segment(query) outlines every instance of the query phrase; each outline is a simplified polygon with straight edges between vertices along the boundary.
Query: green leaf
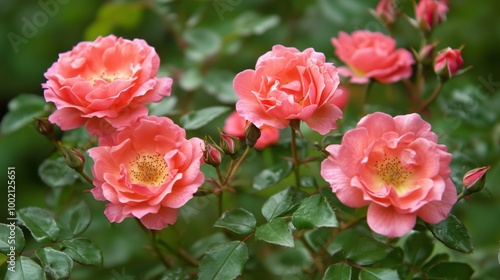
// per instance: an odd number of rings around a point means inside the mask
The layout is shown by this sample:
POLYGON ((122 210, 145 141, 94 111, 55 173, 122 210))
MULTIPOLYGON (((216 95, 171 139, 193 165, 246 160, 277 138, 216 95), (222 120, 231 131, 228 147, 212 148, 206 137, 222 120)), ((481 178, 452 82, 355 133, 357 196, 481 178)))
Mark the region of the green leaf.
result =
POLYGON ((443 262, 445 263, 440 263, 431 268, 427 275, 431 279, 444 279, 463 280, 467 280, 471 279, 472 275, 473 275, 474 271, 468 264, 455 262, 443 262))
POLYGON ((233 81, 235 74, 229 71, 223 70, 210 70, 207 74, 205 78, 205 82, 203 85, 204 89, 210 94, 214 96, 218 101, 228 104, 235 104, 238 98, 234 91, 233 86, 233 81))
POLYGON ((178 113, 177 104, 177 97, 173 96, 169 96, 171 97, 166 97, 161 101, 157 103, 152 103, 148 104, 149 109, 149 113, 150 115, 163 116, 167 116, 174 115, 178 113))
POLYGON ((307 243, 314 251, 319 252, 328 241, 328 240, 332 238, 332 230, 328 228, 315 228, 317 229, 310 230, 305 232, 304 237, 307 243))
POLYGON ((390 253, 391 249, 388 245, 380 242, 368 236, 362 235, 353 229, 349 229, 341 232, 335 237, 328 250, 331 254, 339 254, 343 257, 351 260, 357 264, 362 265, 370 265, 385 258, 390 253))
POLYGON ((244 13, 234 20, 234 32, 242 36, 257 35, 262 34, 268 30, 278 25, 280 21, 279 16, 275 15, 263 16, 251 11, 244 13))
POLYGON ((450 257, 449 255, 445 253, 441 253, 434 256, 427 262, 425 264, 422 268, 422 271, 427 272, 433 267, 438 264, 440 263, 447 262, 449 261, 450 257))
POLYGON ((217 232, 217 233, 210 235, 210 236, 199 239, 188 249, 190 253, 193 257, 198 258, 202 257, 205 252, 209 249, 218 245, 223 244, 229 242, 229 241, 225 234, 221 232, 217 232))
POLYGON ((83 238, 77 238, 73 239, 62 241, 64 247, 63 251, 75 261, 82 264, 86 265, 90 265, 100 267, 102 266, 102 254, 100 249, 94 244, 90 240, 83 238))
POLYGON ((206 108, 196 111, 192 111, 185 115, 181 117, 180 122, 182 127, 187 130, 191 130, 200 128, 204 126, 209 123, 216 118, 226 112, 231 108, 227 107, 219 106, 210 107, 206 108))
POLYGON ((144 6, 137 3, 115 2, 110 2, 103 5, 98 11, 97 18, 85 31, 84 39, 93 41, 97 36, 111 33, 117 27, 129 29, 136 27, 140 22, 144 6))
POLYGON ((239 234, 250 234, 255 230, 256 222, 255 218, 252 213, 246 210, 241 208, 237 208, 226 212, 222 214, 221 218, 213 225, 216 227, 225 228, 239 234))
POLYGON ((254 189, 259 191, 273 186, 285 178, 291 173, 292 169, 292 163, 288 161, 284 161, 280 163, 269 168, 263 170, 254 178, 253 185, 254 189))
POLYGON ((183 37, 187 44, 186 52, 186 56, 190 59, 194 61, 199 62, 203 61, 212 56, 218 53, 222 46, 222 39, 220 35, 212 30, 207 28, 192 28, 194 29, 189 29, 184 32, 183 37))
POLYGON ((15 247, 15 253, 21 253, 25 246, 25 240, 24 235, 22 231, 19 227, 14 224, 3 224, 3 222, 0 226, 0 252, 7 254, 11 252, 11 247, 15 247))
POLYGON ((46 279, 45 273, 44 273, 42 268, 34 261, 30 257, 21 256, 16 259, 14 272, 8 270, 5 276, 5 280, 42 280, 46 279))
POLYGON ((292 279, 303 279, 299 277, 313 265, 313 260, 308 250, 301 242, 297 242, 295 248, 284 248, 281 250, 277 250, 268 255, 264 259, 264 263, 267 269, 268 270, 275 275, 284 276, 290 276, 294 275, 292 279))
POLYGON ((186 91, 192 91, 196 89, 202 84, 203 80, 203 78, 200 73, 198 69, 194 68, 191 68, 184 72, 180 78, 179 79, 179 84, 182 89, 186 91))
POLYGON ((74 235, 77 235, 85 231, 85 229, 89 226, 91 219, 90 211, 87 205, 84 201, 80 201, 78 204, 65 210, 59 215, 58 220, 60 226, 64 227, 68 230, 74 235))
POLYGON ((0 125, 0 130, 2 134, 8 134, 13 132, 17 130, 34 121, 33 117, 40 116, 44 113, 44 109, 47 104, 43 98, 37 95, 33 94, 21 94, 9 101, 8 106, 8 111, 3 118, 0 125))
POLYGON ((265 224, 260 226, 256 229, 255 238, 266 242, 275 244, 287 247, 294 247, 294 242, 291 230, 287 225, 284 220, 280 218, 276 218, 265 224))
POLYGON ((431 254, 434 248, 433 240, 423 232, 414 232, 409 235, 404 244, 405 258, 406 262, 415 266, 420 267, 424 262, 431 254))
POLYGON ((348 265, 342 263, 338 263, 336 264, 330 265, 326 271, 322 279, 325 280, 337 279, 340 280, 351 280, 352 272, 352 267, 348 265))
POLYGON ((460 252, 469 254, 473 252, 474 247, 471 235, 467 229, 461 221, 457 217, 450 213, 446 219, 442 221, 437 224, 426 224, 428 229, 432 232, 434 236, 446 246, 452 249, 460 252))
POLYGON ((236 241, 231 242, 215 247, 206 252, 199 265, 199 280, 212 280, 219 279, 223 280, 230 279, 234 279, 240 275, 249 256, 248 253, 248 248, 244 242, 236 241))
POLYGON ((292 217, 292 221, 294 225, 297 229, 311 229, 317 227, 338 227, 338 222, 334 212, 325 198, 320 194, 316 194, 312 196, 307 198, 301 202, 299 208, 293 213, 292 217))
POLYGON ((54 160, 52 159, 47 159, 43 161, 38 170, 38 174, 44 183, 53 188, 68 186, 74 183, 78 177, 76 172, 67 165, 65 160, 61 157, 54 160))
POLYGON ((43 248, 36 251, 35 253, 41 263, 46 274, 50 276, 51 279, 69 279, 70 275, 73 268, 73 262, 71 258, 66 254, 62 252, 55 250, 51 248, 43 248))
POLYGON ((299 204, 302 199, 306 196, 306 194, 293 188, 290 187, 273 195, 265 202, 262 208, 262 213, 268 222, 269 221, 276 217, 286 213, 293 208, 299 204))
POLYGON ((364 267, 361 271, 359 275, 359 279, 362 280, 398 280, 400 279, 398 274, 396 270, 384 268, 376 268, 364 267))
POLYGON ((4 263, 6 263, 9 257, 3 253, 0 253, 0 267, 3 266, 4 263))
POLYGON ((59 235, 60 230, 56 222, 52 217, 52 214, 48 211, 44 209, 36 207, 28 207, 20 209, 17 213, 19 220, 20 224, 21 224, 28 228, 32 235, 36 241, 44 243, 52 241, 56 241, 59 235))

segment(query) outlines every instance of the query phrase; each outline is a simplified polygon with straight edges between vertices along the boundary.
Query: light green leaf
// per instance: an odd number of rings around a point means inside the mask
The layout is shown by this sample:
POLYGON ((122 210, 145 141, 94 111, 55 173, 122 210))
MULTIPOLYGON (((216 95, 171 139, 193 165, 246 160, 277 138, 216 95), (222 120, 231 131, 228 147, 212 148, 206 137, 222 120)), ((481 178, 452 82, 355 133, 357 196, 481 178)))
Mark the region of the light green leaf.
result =
POLYGON ((115 2, 110 2, 104 4, 98 11, 97 18, 85 31, 84 39, 94 41, 97 36, 109 34, 117 27, 129 29, 136 27, 140 22, 142 15, 144 5, 140 5, 139 3, 115 2))
POLYGON ((249 11, 244 13, 234 20, 234 29, 236 33, 242 36, 256 35, 260 35, 272 28, 278 25, 280 21, 280 17, 276 15, 263 16, 251 11, 249 11))
POLYGON ((405 260, 406 262, 415 266, 420 267, 424 262, 431 254, 434 248, 433 240, 423 232, 414 232, 409 235, 404 244, 405 260))
POLYGON ((179 84, 182 89, 186 91, 192 91, 196 89, 202 84, 203 80, 203 78, 197 68, 192 68, 187 70, 186 70, 179 79, 179 84))
POLYGON ((17 213, 19 220, 20 224, 28 228, 36 241, 44 243, 54 241, 58 238, 60 230, 52 216, 50 212, 44 209, 36 207, 29 207, 20 209, 17 213))
POLYGON ((62 242, 63 246, 64 246, 63 251, 75 261, 82 264, 87 265, 91 265, 99 267, 103 266, 102 265, 102 254, 100 249, 94 244, 90 240, 83 238, 74 238, 76 239, 66 240, 62 242))
POLYGON ((317 227, 338 227, 338 222, 334 212, 327 201, 325 197, 320 194, 316 194, 312 196, 307 198, 301 202, 298 209, 293 213, 292 217, 292 221, 294 225, 297 229, 311 229, 317 227))
POLYGON ((256 229, 255 238, 266 242, 275 244, 287 247, 294 247, 294 242, 291 230, 287 225, 284 220, 280 218, 276 218, 265 224, 260 226, 256 229))
POLYGON ((205 82, 203 85, 204 89, 210 94, 214 96, 218 101, 228 104, 235 104, 238 98, 233 88, 233 81, 235 74, 231 72, 224 70, 210 70, 207 74, 205 78, 205 82))
POLYGON ((427 228, 431 231, 436 238, 448 247, 452 249, 460 252, 469 254, 473 252, 474 247, 471 235, 467 229, 461 221, 457 217, 450 213, 446 219, 442 221, 437 224, 427 224, 427 228))
POLYGON ((291 173, 292 169, 292 163, 288 161, 284 161, 269 168, 263 170, 255 177, 252 185, 254 189, 260 191, 268 188, 273 186, 285 178, 291 173))
POLYGON ((67 165, 66 161, 61 157, 54 159, 47 159, 43 161, 38 170, 38 174, 44 183, 53 188, 68 186, 74 183, 78 177, 77 173, 67 165))
POLYGON ((80 203, 69 208, 64 211, 59 215, 58 220, 60 226, 64 227, 68 230, 74 235, 77 235, 85 231, 85 229, 89 226, 91 219, 90 211, 87 205, 84 201, 80 201, 80 203))
POLYGON ((361 271, 359 275, 359 279, 362 280, 398 280, 400 279, 398 274, 396 270, 384 268, 376 268, 364 267, 361 271))
POLYGON ((28 257, 21 256, 16 259, 16 263, 14 272, 8 269, 5 276, 5 280, 45 280, 46 278, 45 274, 40 266, 34 261, 28 257))
POLYGON ((30 123, 34 122, 33 117, 40 116, 42 115, 47 104, 43 98, 37 95, 31 94, 21 94, 9 101, 8 106, 8 111, 3 118, 0 125, 0 130, 2 134, 8 134, 13 132, 21 128, 30 123))
POLYGON ((171 97, 166 97, 161 101, 157 103, 153 103, 149 104, 148 105, 150 111, 149 112, 150 115, 163 116, 167 116, 174 115, 178 113, 177 104, 177 97, 173 96, 169 96, 171 97))
POLYGON ((36 251, 35 253, 38 258, 42 264, 44 270, 46 274, 50 276, 51 279, 69 279, 71 272, 73 268, 73 262, 71 258, 66 254, 60 251, 55 250, 51 248, 43 248, 36 251))
POLYGON ((186 56, 190 59, 194 61, 199 62, 203 61, 212 56, 218 53, 222 46, 222 39, 220 35, 212 30, 207 28, 192 28, 194 29, 189 29, 184 32, 183 37, 187 44, 186 52, 186 56))
POLYGON ((431 279, 444 279, 463 280, 467 280, 471 279, 471 278, 474 273, 474 271, 471 266, 465 263, 451 262, 444 262, 438 264, 431 268, 427 275, 431 279))
POLYGON ((24 249, 25 245, 25 240, 24 235, 22 231, 19 227, 14 224, 0 224, 0 252, 7 254, 11 252, 11 247, 15 247, 15 252, 19 254, 24 249))
POLYGON ((273 195, 265 202, 262 208, 262 213, 268 222, 269 221, 276 217, 286 213, 290 210, 297 206, 300 202, 306 195, 304 192, 299 191, 294 188, 290 187, 273 195))
POLYGON ((180 122, 182 127, 187 130, 191 130, 200 128, 206 125, 219 116, 226 112, 231 108, 227 107, 219 106, 210 107, 206 108, 196 111, 192 111, 185 115, 181 117, 180 122))
POLYGON ((218 279, 223 280, 234 279, 240 275, 249 256, 248 253, 248 248, 244 242, 237 241, 233 241, 226 244, 220 245, 207 251, 200 263, 199 268, 199 280, 214 280, 218 279))
POLYGON ((337 279, 340 280, 351 280, 352 272, 352 267, 348 265, 342 263, 338 263, 336 264, 330 265, 326 271, 322 279, 325 280, 337 279))
POLYGON ((252 213, 251 213, 246 210, 241 208, 237 208, 226 212, 222 214, 221 218, 213 225, 216 227, 225 228, 239 234, 250 234, 255 230, 256 222, 255 218, 252 213))

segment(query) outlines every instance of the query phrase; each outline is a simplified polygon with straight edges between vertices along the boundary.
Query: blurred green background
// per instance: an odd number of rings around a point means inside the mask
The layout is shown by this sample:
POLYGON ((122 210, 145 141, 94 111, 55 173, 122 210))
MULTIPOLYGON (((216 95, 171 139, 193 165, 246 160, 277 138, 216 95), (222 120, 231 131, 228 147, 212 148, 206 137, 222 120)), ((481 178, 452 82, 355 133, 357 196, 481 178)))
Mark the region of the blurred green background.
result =
MULTIPOLYGON (((0 80, 0 116, 5 115, 8 101, 20 93, 32 93, 43 97, 41 85, 45 80, 43 74, 57 59, 59 53, 68 51, 81 40, 94 40, 97 35, 115 34, 129 39, 142 38, 155 48, 161 59, 161 74, 167 74, 174 79, 173 96, 177 97, 179 111, 171 117, 175 120, 188 111, 213 104, 232 105, 233 99, 215 98, 209 87, 213 82, 216 91, 220 89, 220 80, 200 79, 213 71, 222 81, 244 69, 253 68, 258 57, 277 44, 296 47, 301 50, 310 47, 325 54, 328 60, 340 65, 329 40, 341 31, 349 32, 360 29, 385 32, 385 28, 370 15, 367 9, 376 7, 377 0, 318 0, 314 1, 218 0, 208 1, 182 0, 105 1, 47 0, 34 1, 20 0, 0 0, 0 80)), ((494 258, 500 247, 500 185, 500 146, 500 73, 497 68, 500 63, 500 20, 498 16, 500 2, 496 0, 471 1, 465 0, 450 0, 447 21, 436 29, 432 36, 438 44, 437 50, 447 47, 457 48, 463 45, 464 66, 473 65, 473 69, 446 84, 442 94, 426 118, 454 156, 454 180, 460 190, 460 178, 467 170, 477 166, 491 165, 486 191, 476 195, 469 201, 457 205, 454 210, 470 230, 476 243, 477 252, 469 256, 455 256, 460 260, 473 263, 484 271, 491 269, 498 272, 498 263, 494 258)), ((101 275, 110 279, 116 274, 143 275, 140 268, 147 262, 149 267, 160 265, 143 247, 148 243, 131 220, 118 225, 110 225, 102 214, 104 203, 93 201, 90 195, 83 192, 88 186, 82 184, 75 187, 79 195, 91 205, 94 221, 87 233, 104 250, 106 267, 101 270, 88 268, 75 270, 74 279, 88 279, 93 275, 101 275), (136 232, 138 236, 129 234, 128 230, 136 232)), ((0 180, 5 183, 7 166, 15 166, 17 178, 17 207, 36 206, 45 207, 53 195, 39 179, 37 172, 39 164, 54 152, 53 146, 30 126, 0 137, 0 180)), ((370 110, 380 110, 393 114, 405 113, 406 100, 393 94, 403 95, 404 88, 397 84, 386 96, 384 86, 375 84, 369 97, 370 110)), ((394 28, 399 47, 419 48, 418 32, 401 18, 394 28)), ((217 126, 222 126, 223 118, 218 118, 210 126, 190 134, 202 137, 206 132, 215 135, 217 126)), ((273 153, 282 153, 282 147, 277 147, 260 155, 265 163, 273 162, 273 153)), ((411 1, 399 0, 397 6, 413 17, 411 1)), ((344 130, 359 120, 357 115, 347 111, 344 130)), ((245 196, 236 202, 252 208, 254 198, 245 196)), ((1 191, 0 206, 6 201, 6 191, 1 191)), ((212 226, 208 222, 199 221, 199 228, 212 226)), ((1 208, 0 217, 4 219, 6 209, 1 208)), ((187 241, 197 239, 186 233, 187 241)), ((436 82, 429 76, 430 85, 436 82)))

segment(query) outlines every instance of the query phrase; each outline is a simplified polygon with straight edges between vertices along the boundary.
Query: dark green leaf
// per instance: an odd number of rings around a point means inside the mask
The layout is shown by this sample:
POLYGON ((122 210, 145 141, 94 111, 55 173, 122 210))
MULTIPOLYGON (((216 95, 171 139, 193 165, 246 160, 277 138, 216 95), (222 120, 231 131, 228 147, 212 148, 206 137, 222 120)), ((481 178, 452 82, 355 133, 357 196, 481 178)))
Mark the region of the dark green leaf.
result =
POLYGON ((8 270, 5 276, 5 280, 42 280, 47 279, 41 267, 34 261, 28 257, 21 256, 16 259, 14 272, 8 270))
POLYGON ((368 236, 362 235, 353 229, 349 229, 343 231, 336 236, 328 249, 329 252, 333 254, 341 254, 344 258, 349 259, 360 265, 368 265, 384 259, 389 253, 391 249, 388 245, 380 242, 368 236))
POLYGON ((308 245, 316 251, 320 251, 325 245, 328 241, 328 240, 332 238, 332 230, 328 228, 317 228, 317 229, 306 231, 304 236, 306 241, 308 245))
POLYGON ((94 244, 90 240, 83 238, 74 238, 76 239, 66 240, 62 242, 64 248, 64 252, 69 256, 75 261, 82 264, 87 265, 91 265, 99 267, 103 266, 102 265, 102 254, 100 249, 94 244))
POLYGON ((311 229, 317 227, 338 227, 338 222, 334 213, 326 199, 320 194, 316 194, 312 196, 307 198, 301 202, 297 210, 293 213, 292 217, 292 221, 294 225, 297 229, 304 229, 302 228, 311 229))
POLYGON ((300 180, 301 186, 301 187, 306 188, 317 188, 318 186, 315 177, 311 176, 302 176, 300 180))
POLYGON ((89 225, 91 220, 90 211, 87 205, 84 201, 80 201, 78 204, 69 208, 64 211, 59 215, 58 220, 60 226, 64 227, 75 235, 77 235, 85 231, 85 230, 89 225))
POLYGON ((179 84, 182 89, 186 91, 192 91, 196 89, 202 84, 203 80, 203 78, 200 73, 198 69, 194 68, 185 71, 179 79, 179 84))
POLYGON ((226 237, 224 233, 220 232, 211 235, 207 237, 199 239, 190 247, 189 251, 192 256, 196 258, 198 258, 202 257, 205 252, 209 249, 218 245, 229 242, 228 238, 226 237))
POLYGON ((42 115, 47 104, 43 98, 39 96, 32 94, 21 94, 10 100, 8 106, 8 111, 3 118, 0 125, 0 130, 2 134, 8 134, 13 132, 34 121, 33 117, 40 116, 42 115))
POLYGON ((401 268, 403 263, 404 263, 404 254, 403 250, 399 247, 395 247, 385 258, 378 262, 377 261, 377 265, 378 267, 391 268, 395 268, 393 269, 401 268))
POLYGON ((29 207, 20 209, 17 213, 20 223, 28 228, 36 241, 44 243, 47 242, 54 241, 58 238, 60 230, 56 222, 52 217, 52 214, 48 211, 44 209, 36 207, 29 207))
POLYGON ((209 123, 216 118, 226 112, 230 109, 229 107, 217 106, 213 106, 215 107, 210 107, 202 109, 197 111, 193 111, 181 117, 180 122, 182 127, 187 130, 191 130, 200 128, 204 126, 209 123))
POLYGON ((325 280, 337 279, 340 280, 351 280, 352 271, 352 267, 348 265, 342 263, 338 263, 336 264, 330 265, 326 271, 322 279, 325 280))
POLYGON ((276 218, 265 224, 258 227, 256 230, 255 239, 262 240, 266 242, 275 244, 287 247, 294 247, 294 242, 291 230, 287 225, 284 220, 280 218, 276 218))
POLYGON ((163 116, 167 116, 174 115, 178 113, 177 104, 177 98, 174 96, 169 96, 171 97, 166 97, 161 101, 157 103, 152 103, 148 105, 150 111, 149 112, 150 115, 163 116))
POLYGON ((301 242, 297 242, 296 246, 293 248, 288 248, 281 250, 277 250, 273 252, 269 255, 265 257, 264 262, 265 265, 268 270, 275 275, 284 276, 292 276, 293 274, 293 279, 297 279, 298 277, 303 276, 301 274, 312 266, 313 260, 309 252, 301 242))
POLYGON ((234 279, 240 275, 249 256, 248 253, 248 249, 245 243, 238 241, 234 241, 215 247, 206 252, 199 265, 199 280, 207 280, 222 279, 220 280, 234 279))
POLYGON ((254 12, 249 11, 244 13, 236 19, 235 18, 234 24, 235 32, 242 36, 246 36, 255 34, 258 35, 262 34, 269 29, 274 27, 278 25, 280 20, 279 16, 275 15, 263 16, 258 14, 254 12))
POLYGON ((292 163, 288 161, 284 161, 280 163, 269 168, 262 170, 254 179, 253 184, 253 188, 257 190, 262 190, 273 186, 288 176, 292 170, 292 163))
POLYGON ((455 262, 444 262, 438 264, 431 268, 427 275, 430 279, 443 279, 464 280, 470 280, 474 272, 474 271, 468 264, 455 262))
POLYGON ((273 195, 265 202, 262 208, 262 213, 268 222, 269 221, 276 217, 286 213, 300 203, 301 200, 305 197, 305 193, 298 191, 294 188, 288 188, 273 195))
POLYGON ((246 210, 241 208, 237 208, 226 212, 222 214, 221 218, 213 225, 216 227, 225 228, 239 234, 248 234, 252 233, 255 229, 256 221, 252 213, 251 213, 246 210))
POLYGON ((50 278, 55 279, 69 279, 70 275, 73 268, 73 262, 71 258, 66 254, 60 251, 55 250, 51 248, 43 248, 36 251, 36 255, 40 261, 46 274, 50 276, 50 278))
POLYGON ((405 258, 406 262, 415 266, 420 267, 431 254, 434 248, 433 240, 423 232, 414 232, 409 235, 404 244, 405 258))
POLYGON ((24 235, 21 229, 14 224, 0 224, 0 252, 7 254, 11 252, 11 247, 15 247, 15 252, 19 254, 24 249, 25 245, 25 240, 24 235))
POLYGON ((49 186, 53 188, 68 186, 74 183, 78 177, 78 174, 66 164, 66 161, 61 157, 54 160, 52 159, 47 159, 39 166, 38 173, 43 182, 49 186))
POLYGON ((187 44, 186 52, 186 56, 192 60, 198 62, 203 61, 211 56, 215 55, 221 49, 222 45, 222 39, 220 35, 212 30, 207 28, 196 28, 192 29, 189 29, 184 32, 183 37, 187 44))
POLYGON ((444 262, 448 262, 450 258, 449 254, 443 253, 442 254, 438 254, 434 256, 427 262, 425 264, 422 268, 422 271, 427 272, 433 267, 438 264, 444 262))
POLYGON ((362 280, 398 280, 400 279, 398 274, 396 270, 384 268, 374 268, 364 267, 361 271, 359 275, 359 279, 362 280))
POLYGON ((218 101, 228 104, 235 104, 238 98, 234 91, 233 86, 233 81, 235 74, 231 72, 223 70, 211 70, 206 74, 205 81, 206 81, 203 85, 204 89, 210 94, 214 96, 218 101))
POLYGON ((450 248, 457 251, 464 253, 472 253, 474 248, 472 238, 468 230, 463 224, 457 217, 450 213, 446 219, 437 224, 427 224, 428 229, 432 232, 435 237, 445 245, 450 248))

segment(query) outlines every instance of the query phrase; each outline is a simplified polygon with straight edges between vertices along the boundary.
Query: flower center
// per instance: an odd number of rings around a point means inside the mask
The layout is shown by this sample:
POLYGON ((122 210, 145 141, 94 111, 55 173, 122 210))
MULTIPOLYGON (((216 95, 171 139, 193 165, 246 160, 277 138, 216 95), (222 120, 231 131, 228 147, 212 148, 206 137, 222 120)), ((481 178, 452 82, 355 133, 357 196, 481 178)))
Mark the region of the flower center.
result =
POLYGON ((156 153, 154 154, 137 154, 136 159, 130 163, 130 170, 129 174, 131 179, 134 183, 138 183, 150 186, 159 186, 164 183, 167 178, 168 174, 168 167, 164 159, 160 153, 156 153))
POLYGON ((376 173, 379 177, 385 184, 394 188, 398 195, 404 193, 405 189, 405 183, 409 177, 412 173, 411 171, 405 168, 397 157, 390 158, 385 155, 384 161, 376 161, 375 163, 376 173))
POLYGON ((115 80, 121 78, 128 78, 127 76, 122 73, 117 72, 113 73, 105 72, 104 71, 99 74, 94 75, 89 77, 88 81, 89 80, 93 85, 95 85, 97 81, 101 80, 104 81, 109 84, 113 82, 115 80))

